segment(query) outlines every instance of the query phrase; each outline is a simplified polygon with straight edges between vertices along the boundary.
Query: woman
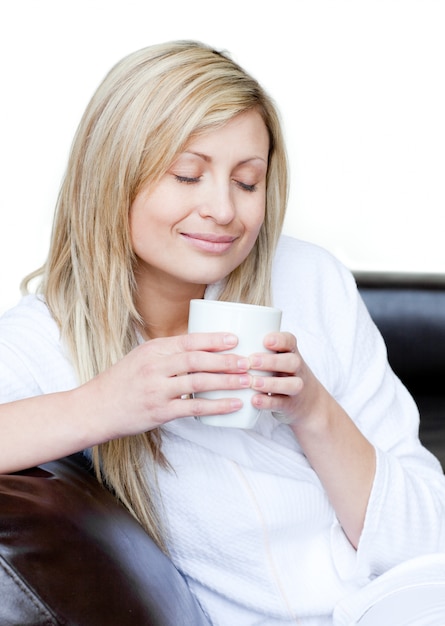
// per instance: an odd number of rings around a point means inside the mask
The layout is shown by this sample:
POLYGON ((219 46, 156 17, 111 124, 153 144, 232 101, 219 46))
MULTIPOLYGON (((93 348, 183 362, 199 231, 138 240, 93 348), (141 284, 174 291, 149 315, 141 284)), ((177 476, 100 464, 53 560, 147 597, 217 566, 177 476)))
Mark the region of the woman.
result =
POLYGON ((351 275, 331 256, 317 247, 280 236, 286 204, 287 183, 285 150, 275 106, 259 85, 228 57, 196 42, 178 42, 144 49, 122 60, 106 77, 87 108, 76 136, 59 198, 48 259, 41 273, 39 296, 29 295, 0 321, 1 472, 13 471, 80 450, 90 450, 97 472, 173 560, 214 624, 331 624, 334 605, 346 595, 407 558, 444 549, 445 486, 438 462, 421 446, 417 436, 418 417, 414 403, 387 365, 384 345, 359 298, 351 275), (222 333, 186 335, 189 300, 204 297, 271 305, 283 309, 283 331, 264 337, 265 354, 237 355, 235 337, 222 333), (232 413, 239 408, 235 390, 249 386, 258 392, 252 401, 263 412, 254 431, 207 427, 188 416, 232 413), (208 400, 193 397, 194 391, 234 389, 234 399, 208 400), (274 371, 274 377, 251 376, 249 369, 274 371))

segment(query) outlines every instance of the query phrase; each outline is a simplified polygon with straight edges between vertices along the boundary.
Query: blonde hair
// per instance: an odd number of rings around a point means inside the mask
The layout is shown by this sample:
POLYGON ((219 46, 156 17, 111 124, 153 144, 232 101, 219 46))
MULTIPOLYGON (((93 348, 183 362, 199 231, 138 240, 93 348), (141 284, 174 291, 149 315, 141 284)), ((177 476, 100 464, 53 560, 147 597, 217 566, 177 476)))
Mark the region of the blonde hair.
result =
MULTIPOLYGON (((156 184, 192 136, 221 125, 240 113, 252 109, 260 111, 269 133, 270 141, 265 219, 254 247, 244 262, 228 276, 221 299, 263 304, 271 303, 271 268, 275 247, 282 227, 287 199, 287 162, 278 114, 273 103, 256 81, 226 55, 198 42, 181 41, 147 47, 126 57, 109 72, 91 99, 77 130, 57 204, 48 259, 44 267, 23 280, 25 290, 31 278, 41 275, 40 290, 61 330, 63 340, 70 349, 80 382, 85 382, 120 359, 137 344, 136 328, 141 321, 135 306, 135 262, 129 231, 129 209, 139 190, 144 186, 156 184)), ((158 464, 166 464, 161 449, 161 431, 154 431, 101 444, 94 451, 96 471, 160 546, 164 547, 163 535, 156 510, 153 489, 140 470, 150 460, 153 477, 158 464)))

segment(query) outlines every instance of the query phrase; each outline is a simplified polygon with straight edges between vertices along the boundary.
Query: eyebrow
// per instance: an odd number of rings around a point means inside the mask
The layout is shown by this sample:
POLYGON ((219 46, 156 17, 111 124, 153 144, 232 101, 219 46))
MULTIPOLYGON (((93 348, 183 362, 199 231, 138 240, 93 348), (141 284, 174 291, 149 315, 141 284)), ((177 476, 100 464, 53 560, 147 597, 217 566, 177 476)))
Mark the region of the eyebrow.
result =
MULTIPOLYGON (((198 157, 202 159, 206 162, 210 162, 212 161, 212 157, 203 153, 188 150, 184 150, 183 154, 190 154, 198 157)), ((267 166, 267 161, 265 160, 261 157, 257 156, 253 156, 246 159, 238 163, 237 165, 242 165, 255 160, 259 160, 266 164, 267 166)))
POLYGON ((211 161, 211 157, 205 154, 198 152, 187 150, 182 153, 184 154, 190 154, 198 157, 202 159, 207 162, 209 162, 211 161))

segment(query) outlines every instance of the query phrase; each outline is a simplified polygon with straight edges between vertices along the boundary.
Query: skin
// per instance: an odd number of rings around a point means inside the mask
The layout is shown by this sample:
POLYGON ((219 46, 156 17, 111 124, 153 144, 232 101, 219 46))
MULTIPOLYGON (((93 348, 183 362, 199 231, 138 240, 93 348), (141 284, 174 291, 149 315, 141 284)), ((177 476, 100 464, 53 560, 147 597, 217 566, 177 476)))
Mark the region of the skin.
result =
POLYGON ((171 166, 154 189, 143 189, 135 199, 130 211, 130 224, 133 247, 138 259, 137 277, 138 291, 137 306, 145 322, 146 338, 186 333, 189 299, 202 297, 207 285, 224 278, 245 259, 253 247, 264 218, 269 141, 267 130, 259 113, 255 111, 238 116, 223 127, 192 140, 171 166))
POLYGON ((149 430, 174 419, 192 415, 228 414, 241 407, 237 399, 208 400, 203 398, 180 399, 183 395, 207 390, 252 388, 258 392, 252 401, 257 408, 281 412, 297 438, 310 464, 319 477, 351 544, 357 547, 362 529, 375 470, 375 451, 349 417, 313 374, 299 352, 296 338, 288 332, 272 333, 264 338, 264 347, 274 352, 251 355, 236 355, 237 338, 223 333, 187 334, 189 299, 202 297, 207 284, 220 280, 243 261, 253 246, 264 218, 267 164, 269 141, 267 131, 259 112, 251 111, 238 116, 222 127, 193 139, 154 188, 141 190, 130 209, 130 225, 134 250, 137 256, 138 309, 144 321, 141 331, 147 341, 136 348, 111 368, 74 390, 37 397, 0 406, 3 436, 0 442, 0 471, 10 472, 63 456, 108 440, 149 430), (249 376, 249 369, 275 372, 273 377, 249 376), (229 348, 235 352, 220 354, 229 348))

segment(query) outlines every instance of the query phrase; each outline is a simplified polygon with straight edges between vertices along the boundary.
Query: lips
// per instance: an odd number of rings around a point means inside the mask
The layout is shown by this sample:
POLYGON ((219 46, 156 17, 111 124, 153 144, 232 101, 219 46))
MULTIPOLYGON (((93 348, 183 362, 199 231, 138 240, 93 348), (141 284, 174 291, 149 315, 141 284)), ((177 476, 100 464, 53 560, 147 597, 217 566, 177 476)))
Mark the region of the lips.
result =
POLYGON ((226 235, 218 235, 210 233, 181 233, 181 235, 185 240, 188 243, 195 248, 199 250, 211 253, 223 253, 230 249, 232 245, 237 238, 236 236, 226 235))

